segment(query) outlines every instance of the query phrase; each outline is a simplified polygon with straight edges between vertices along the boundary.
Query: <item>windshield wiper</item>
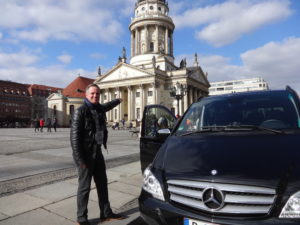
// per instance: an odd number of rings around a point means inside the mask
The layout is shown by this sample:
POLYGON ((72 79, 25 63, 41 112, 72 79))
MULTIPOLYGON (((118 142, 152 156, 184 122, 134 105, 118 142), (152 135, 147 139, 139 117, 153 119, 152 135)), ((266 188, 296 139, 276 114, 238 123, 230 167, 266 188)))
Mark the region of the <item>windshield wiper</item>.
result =
POLYGON ((278 134, 283 134, 286 132, 279 130, 273 129, 260 126, 252 125, 228 125, 224 126, 210 126, 202 127, 202 130, 193 131, 185 133, 179 136, 186 136, 199 133, 214 132, 232 131, 241 130, 245 131, 246 130, 257 130, 266 131, 278 134))
POLYGON ((253 125, 227 125, 226 127, 225 125, 225 130, 232 129, 234 130, 239 129, 246 129, 259 130, 266 131, 278 134, 282 134, 286 132, 283 131, 265 127, 253 125))
POLYGON ((206 127, 202 127, 201 130, 192 131, 185 133, 179 136, 187 136, 193 134, 201 133, 212 132, 219 132, 223 131, 226 126, 204 126, 206 127))

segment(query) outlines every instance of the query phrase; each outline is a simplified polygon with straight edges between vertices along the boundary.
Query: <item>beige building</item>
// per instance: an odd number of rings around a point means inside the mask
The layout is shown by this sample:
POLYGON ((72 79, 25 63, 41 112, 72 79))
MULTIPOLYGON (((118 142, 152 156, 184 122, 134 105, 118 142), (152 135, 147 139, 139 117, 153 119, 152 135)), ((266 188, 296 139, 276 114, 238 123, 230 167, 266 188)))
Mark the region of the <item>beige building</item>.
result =
POLYGON ((168 4, 166 0, 138 0, 135 6, 135 15, 131 22, 129 28, 131 36, 131 58, 127 63, 126 52, 123 48, 123 55, 119 59, 119 63, 106 73, 102 75, 99 68, 98 76, 94 83, 98 84, 101 90, 100 103, 104 103, 112 100, 116 98, 123 98, 123 102, 107 114, 108 121, 118 121, 123 118, 128 121, 137 120, 141 119, 144 106, 150 104, 161 104, 171 109, 174 113, 182 115, 189 105, 198 99, 199 97, 208 95, 209 82, 206 75, 199 66, 197 54, 195 54, 194 67, 187 67, 185 59, 182 59, 179 67, 174 64, 173 45, 173 35, 175 26, 171 18, 168 16, 169 10, 168 4), (179 109, 177 109, 177 100, 170 96, 170 88, 176 86, 177 82, 186 88, 186 93, 179 102, 179 109))
POLYGON ((48 112, 49 118, 53 119, 56 118, 58 126, 62 126, 64 127, 69 126, 74 112, 81 104, 82 106, 85 96, 85 89, 87 85, 91 84, 95 80, 81 76, 76 77, 67 87, 62 90, 64 91, 58 91, 57 93, 53 93, 47 98, 48 102, 48 112))
MULTIPOLYGON (((173 35, 175 26, 172 20, 168 15, 169 11, 168 3, 164 0, 138 0, 135 5, 135 9, 134 16, 129 27, 131 38, 131 56, 129 62, 127 62, 126 50, 123 47, 123 52, 117 64, 105 74, 101 74, 101 67, 98 71, 98 75, 94 81, 101 89, 100 103, 104 103, 112 100, 116 98, 122 98, 123 102, 112 110, 107 113, 108 122, 119 121, 124 118, 127 121, 137 121, 141 120, 144 106, 150 104, 162 104, 169 108, 176 114, 182 115, 189 105, 198 99, 199 97, 208 95, 209 83, 206 76, 199 65, 196 53, 193 67, 187 67, 185 58, 181 60, 180 66, 174 65, 173 44, 173 35), (170 88, 178 85, 182 85, 186 91, 182 99, 178 101, 170 96, 170 88), (179 102, 179 110, 177 106, 179 102)), ((59 124, 65 126, 69 125, 73 112, 83 103, 84 93, 76 93, 80 88, 80 84, 86 87, 89 81, 87 78, 79 77, 72 82, 62 93, 55 93, 48 97, 49 116, 53 117, 57 117, 59 124)))

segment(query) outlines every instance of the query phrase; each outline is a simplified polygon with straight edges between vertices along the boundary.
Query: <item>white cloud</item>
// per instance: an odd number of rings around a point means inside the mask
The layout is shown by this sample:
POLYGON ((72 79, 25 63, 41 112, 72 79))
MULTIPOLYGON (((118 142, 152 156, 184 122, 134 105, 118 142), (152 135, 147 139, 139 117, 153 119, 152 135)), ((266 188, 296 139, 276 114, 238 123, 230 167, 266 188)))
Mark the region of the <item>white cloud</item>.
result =
POLYGON ((9 68, 16 68, 30 65, 37 62, 39 59, 39 57, 26 52, 21 52, 17 53, 0 53, 0 67, 9 68))
POLYGON ((96 72, 92 71, 87 71, 83 69, 79 69, 67 70, 63 66, 59 65, 47 66, 49 67, 40 68, 32 66, 28 66, 12 68, 8 69, 4 68, 0 68, 1 80, 8 80, 21 83, 36 84, 42 84, 50 86, 65 88, 67 85, 75 79, 78 74, 79 74, 85 77, 94 78, 96 77, 96 72))
POLYGON ((100 41, 108 43, 115 43, 122 35, 125 29, 119 21, 124 15, 129 13, 128 9, 133 0, 122 1, 118 0, 108 2, 103 0, 96 1, 92 0, 70 0, 45 0, 41 1, 33 0, 12 0, 10 1, 0 1, 0 29, 4 30, 11 39, 31 40, 41 42, 46 42, 50 39, 59 40, 78 41, 85 40, 100 41), (117 1, 117 5, 112 4, 117 1))
MULTIPOLYGON (((272 42, 268 43, 263 46, 256 49, 250 50, 240 55, 243 65, 233 65, 229 59, 219 55, 200 55, 198 60, 204 72, 208 72, 208 79, 210 82, 240 79, 257 77, 261 77, 267 81, 271 89, 283 89, 287 85, 289 85, 296 90, 300 95, 300 78, 299 74, 300 68, 300 64, 298 61, 300 49, 300 38, 291 37, 279 42, 272 42)), ((188 65, 192 65, 194 58, 193 56, 182 56, 187 58, 188 62, 188 65)))
MULTIPOLYGON (((35 50, 30 50, 13 53, 6 53, 0 52, 0 80, 8 80, 21 83, 36 84, 41 84, 58 87, 66 87, 69 83, 75 79, 78 74, 86 77, 95 78, 96 76, 96 71, 89 71, 79 68, 70 70, 65 68, 64 65, 53 65, 42 67, 36 66, 42 56, 39 48, 35 50)), ((71 56, 65 54, 60 57, 60 60, 67 64, 71 57, 71 56)))
POLYGON ((299 58, 300 46, 300 38, 291 37, 286 39, 280 43, 276 42, 271 42, 259 48, 245 52, 241 56, 244 63, 245 67, 252 71, 262 75, 267 81, 271 83, 274 88, 281 88, 287 85, 294 87, 300 92, 300 75, 299 77, 300 66, 298 58, 299 58))
POLYGON ((59 61, 61 61, 63 63, 67 64, 71 63, 73 57, 72 56, 67 54, 62 54, 64 55, 61 55, 57 57, 59 61))
POLYGON ((292 10, 289 8, 290 2, 286 0, 265 0, 261 1, 249 0, 241 1, 235 0, 231 0, 223 3, 201 8, 195 8, 187 10, 183 14, 174 16, 174 20, 177 28, 184 27, 194 27, 198 29, 196 32, 196 38, 204 40, 213 45, 219 47, 233 42, 238 39, 243 35, 254 31, 261 27, 284 19, 292 14, 292 10))

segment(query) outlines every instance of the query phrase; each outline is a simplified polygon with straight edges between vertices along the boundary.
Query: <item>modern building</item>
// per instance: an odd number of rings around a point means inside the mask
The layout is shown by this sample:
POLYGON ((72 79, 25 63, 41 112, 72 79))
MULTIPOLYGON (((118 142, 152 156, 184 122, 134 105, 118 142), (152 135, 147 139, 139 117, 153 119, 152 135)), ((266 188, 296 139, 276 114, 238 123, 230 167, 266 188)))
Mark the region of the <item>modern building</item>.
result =
POLYGON ((119 58, 118 63, 105 74, 101 74, 100 68, 95 82, 101 89, 100 103, 104 103, 120 97, 124 100, 120 105, 107 114, 108 121, 118 121, 124 118, 127 121, 133 121, 141 119, 144 106, 150 104, 162 104, 171 109, 174 113, 182 115, 189 105, 198 99, 199 97, 208 95, 209 83, 207 79, 207 73, 204 73, 198 62, 197 54, 195 54, 194 65, 188 68, 185 58, 181 60, 180 66, 175 65, 173 36, 175 27, 171 17, 168 16, 169 12, 169 7, 166 0, 138 0, 135 5, 134 16, 129 27, 131 38, 131 48, 130 50, 131 56, 128 63, 127 58, 126 51, 123 47, 123 54, 119 58), (184 87, 183 97, 178 101, 170 95, 170 89, 175 86, 179 86, 184 87))
POLYGON ((79 76, 74 80, 65 88, 61 91, 56 92, 51 94, 47 99, 48 103, 48 112, 49 118, 53 119, 56 118, 58 126, 65 126, 63 127, 69 126, 71 122, 72 116, 76 108, 77 108, 83 103, 85 96, 85 88, 90 84, 94 82, 94 80, 86 77, 79 76))
POLYGON ((232 80, 228 81, 214 82, 210 82, 209 95, 230 94, 228 93, 243 92, 261 90, 266 90, 270 89, 266 81, 262 78, 249 78, 251 79, 232 80))
POLYGON ((23 84, 18 83, 9 81, 0 80, 0 127, 12 127, 28 125, 31 119, 31 99, 27 87, 23 84))

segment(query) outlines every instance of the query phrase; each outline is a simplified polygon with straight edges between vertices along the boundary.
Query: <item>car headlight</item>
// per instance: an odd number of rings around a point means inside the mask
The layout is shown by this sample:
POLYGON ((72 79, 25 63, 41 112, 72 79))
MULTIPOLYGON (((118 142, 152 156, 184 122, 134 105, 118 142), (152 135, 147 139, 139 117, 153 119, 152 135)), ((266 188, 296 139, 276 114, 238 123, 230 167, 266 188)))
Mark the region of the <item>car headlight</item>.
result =
POLYGON ((280 214, 279 218, 300 218, 300 191, 291 196, 285 205, 280 214))
POLYGON ((153 197, 163 201, 165 201, 161 186, 159 182, 156 178, 151 172, 149 167, 147 167, 144 172, 143 184, 142 188, 153 196, 153 197))

